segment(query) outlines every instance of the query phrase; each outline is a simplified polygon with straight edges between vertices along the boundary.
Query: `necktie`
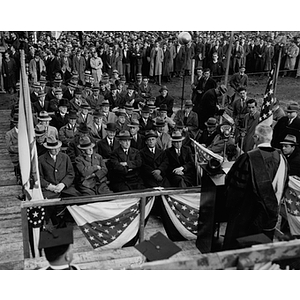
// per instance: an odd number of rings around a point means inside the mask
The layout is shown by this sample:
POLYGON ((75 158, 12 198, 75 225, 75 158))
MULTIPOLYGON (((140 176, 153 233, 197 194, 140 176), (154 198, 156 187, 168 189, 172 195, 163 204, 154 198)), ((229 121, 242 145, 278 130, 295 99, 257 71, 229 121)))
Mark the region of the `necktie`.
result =
POLYGON ((178 148, 176 151, 178 156, 180 156, 180 150, 178 148))
POLYGON ((124 150, 125 154, 128 155, 128 150, 126 150, 128 149, 124 150))

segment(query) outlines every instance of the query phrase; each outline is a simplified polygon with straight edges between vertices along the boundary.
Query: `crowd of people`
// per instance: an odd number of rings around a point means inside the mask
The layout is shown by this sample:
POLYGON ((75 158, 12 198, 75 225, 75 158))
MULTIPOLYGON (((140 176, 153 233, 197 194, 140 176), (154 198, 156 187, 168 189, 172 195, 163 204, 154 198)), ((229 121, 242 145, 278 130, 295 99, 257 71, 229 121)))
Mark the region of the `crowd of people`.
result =
MULTIPOLYGON (((242 156, 240 167, 234 168, 232 180, 239 179, 238 172, 249 171, 248 153, 260 144, 268 143, 265 155, 269 161, 269 147, 276 158, 276 165, 266 167, 274 179, 281 155, 277 149, 282 149, 290 165, 295 166, 299 164, 299 135, 300 129, 299 106, 297 102, 290 102, 285 112, 278 103, 273 107, 274 123, 269 129, 259 127, 259 109, 257 100, 247 96, 248 77, 245 72, 249 66, 249 71, 259 72, 270 70, 266 56, 267 50, 277 38, 243 34, 238 35, 233 50, 229 87, 221 85, 213 70, 224 70, 224 48, 228 43, 228 33, 193 33, 193 42, 183 47, 170 32, 147 33, 137 32, 100 32, 80 33, 62 33, 57 41, 42 33, 37 43, 31 44, 23 37, 22 46, 28 66, 27 73, 31 91, 30 98, 33 112, 42 191, 45 198, 51 198, 87 195, 95 195, 157 187, 187 187, 197 185, 193 143, 191 138, 231 162, 242 156), (184 101, 184 108, 177 110, 174 106, 174 98, 166 85, 161 85, 162 80, 170 81, 172 76, 181 76, 190 71, 190 62, 181 60, 180 55, 190 59, 195 58, 195 79, 192 85, 193 98, 184 101), (225 110, 219 105, 221 97, 226 94, 232 117, 219 122, 225 110), (255 49, 263 48, 264 52, 256 55, 256 61, 249 61, 250 57, 242 48, 253 43, 255 49), (161 84, 158 95, 153 94, 151 86, 156 83, 161 84), (166 62, 169 67, 169 73, 164 73, 166 62), (181 51, 188 51, 189 55, 183 55, 181 51), (215 69, 211 63, 221 66, 215 69)), ((6 135, 7 146, 13 160, 17 181, 21 182, 18 161, 18 93, 17 72, 10 76, 3 72, 6 89, 10 77, 12 92, 17 92, 12 109, 11 129, 6 135)), ((2 41, 11 47, 5 54, 5 58, 12 61, 16 70, 19 66, 18 55, 13 59, 13 50, 18 51, 21 47, 16 34, 12 32, 8 40, 4 34, 2 41)), ((46 221, 59 222, 55 213, 48 210, 46 221)), ((300 176, 300 168, 290 167, 290 175, 300 176)), ((287 45, 297 47, 294 39, 290 39, 287 45)), ((3 71, 8 63, 3 60, 3 71)), ((238 188, 232 183, 233 189, 238 188)))

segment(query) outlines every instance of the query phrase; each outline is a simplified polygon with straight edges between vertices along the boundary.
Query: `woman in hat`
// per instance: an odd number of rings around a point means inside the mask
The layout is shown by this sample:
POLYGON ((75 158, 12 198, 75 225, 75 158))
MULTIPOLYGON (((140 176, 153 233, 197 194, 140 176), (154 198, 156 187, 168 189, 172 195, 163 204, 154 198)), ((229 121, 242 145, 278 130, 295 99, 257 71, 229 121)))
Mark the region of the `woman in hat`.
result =
POLYGON ((80 138, 78 147, 82 152, 75 160, 75 164, 78 176, 78 182, 77 187, 80 192, 84 195, 90 195, 111 193, 111 192, 107 185, 107 176, 108 171, 102 156, 97 153, 94 153, 93 149, 95 144, 86 136, 80 138))

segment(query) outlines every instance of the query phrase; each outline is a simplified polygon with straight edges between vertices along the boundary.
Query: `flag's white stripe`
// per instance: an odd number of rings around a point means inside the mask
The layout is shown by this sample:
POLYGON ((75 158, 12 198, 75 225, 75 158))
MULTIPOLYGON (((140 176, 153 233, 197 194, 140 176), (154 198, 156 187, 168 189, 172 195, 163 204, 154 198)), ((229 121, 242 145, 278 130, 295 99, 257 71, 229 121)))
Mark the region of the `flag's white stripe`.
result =
POLYGON ((300 217, 295 216, 288 213, 288 222, 290 229, 291 234, 294 235, 300 235, 300 217))
MULTIPOLYGON (((127 243, 129 241, 137 234, 139 228, 140 220, 140 213, 139 213, 129 226, 128 226, 118 238, 109 244, 105 246, 100 247, 94 250, 116 249, 121 247, 127 243)), ((147 204, 145 207, 145 218, 148 216, 153 206, 155 197, 152 197, 152 198, 147 204)))
POLYGON ((292 176, 289 176, 289 184, 288 182, 289 187, 299 192, 300 194, 300 180, 292 176))
POLYGON ((187 193, 189 194, 171 195, 168 197, 172 199, 173 200, 177 200, 194 208, 195 209, 199 210, 200 206, 201 197, 201 193, 187 193))
POLYGON ((82 226, 87 223, 91 223, 96 221, 100 221, 112 218, 128 208, 129 207, 137 203, 141 198, 133 198, 131 199, 122 199, 104 202, 100 202, 82 205, 78 206, 76 205, 68 206, 68 209, 72 215, 78 225, 78 226, 82 226))
POLYGON ((164 195, 162 195, 163 202, 167 212, 171 220, 179 232, 184 238, 189 239, 196 239, 197 236, 186 229, 177 218, 174 214, 173 210, 170 207, 164 195))

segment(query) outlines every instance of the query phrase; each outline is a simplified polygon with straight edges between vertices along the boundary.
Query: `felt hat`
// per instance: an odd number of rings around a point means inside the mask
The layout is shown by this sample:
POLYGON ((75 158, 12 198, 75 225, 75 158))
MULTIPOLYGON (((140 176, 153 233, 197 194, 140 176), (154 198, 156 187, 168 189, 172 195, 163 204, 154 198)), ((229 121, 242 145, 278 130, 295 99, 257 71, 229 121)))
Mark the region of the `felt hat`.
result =
POLYGON ((82 102, 81 106, 79 107, 82 109, 91 109, 90 104, 89 106, 88 102, 82 102))
POLYGON ((185 103, 185 107, 193 107, 194 105, 192 102, 192 100, 186 100, 185 103))
POLYGON ((100 90, 101 89, 97 86, 93 86, 92 91, 95 92, 100 90))
POLYGON ((93 113, 93 117, 100 118, 104 116, 104 114, 99 110, 95 110, 93 113))
POLYGON ((68 115, 68 118, 71 119, 77 119, 78 115, 77 117, 76 111, 70 111, 68 115))
POLYGON ((287 112, 297 112, 299 110, 299 106, 297 102, 295 101, 290 101, 288 104, 286 111, 287 112))
POLYGON ((32 84, 32 88, 36 89, 37 88, 41 88, 40 83, 36 82, 32 84))
POLYGON ((166 123, 166 121, 161 118, 157 117, 154 124, 155 127, 164 127, 166 123))
POLYGON ((49 116, 49 115, 47 111, 41 111, 38 116, 38 120, 43 121, 49 121, 53 119, 49 116))
POLYGON ((164 90, 168 91, 168 88, 164 85, 165 86, 161 86, 161 89, 160 87, 159 92, 162 92, 164 90))
POLYGON ((111 84, 110 89, 111 90, 117 90, 117 86, 115 84, 111 84))
POLYGON ((59 104, 58 105, 59 107, 62 106, 68 107, 69 105, 69 100, 65 98, 63 98, 59 100, 59 104))
POLYGON ((218 125, 217 122, 216 118, 210 117, 205 123, 206 126, 209 127, 216 127, 218 125))
POLYGON ((81 88, 78 88, 78 86, 75 90, 75 94, 77 94, 81 95, 82 93, 82 92, 81 88))
POLYGON ((112 71, 113 74, 119 74, 119 71, 115 69, 115 70, 112 71))
POLYGON ((55 95, 60 94, 62 94, 63 93, 61 88, 56 88, 54 92, 55 95))
POLYGON ((153 130, 148 130, 150 131, 146 131, 145 133, 145 137, 146 141, 148 138, 155 137, 157 138, 158 137, 157 133, 153 130))
POLYGON ((279 143, 282 144, 296 145, 294 146, 298 145, 297 141, 296 136, 288 134, 287 136, 286 134, 286 136, 282 142, 279 143))
POLYGON ((146 105, 142 108, 141 113, 150 113, 150 109, 148 105, 146 105))
POLYGON ((84 136, 79 139, 79 145, 77 147, 82 150, 87 149, 93 148, 95 145, 95 144, 91 142, 90 138, 86 136, 84 136))
POLYGON ((117 128, 117 127, 116 123, 107 123, 106 126, 105 130, 107 131, 111 131, 116 132, 117 128))
POLYGON ((178 129, 183 129, 184 127, 184 125, 182 121, 180 120, 176 123, 175 128, 178 129))
POLYGON ((42 83, 47 83, 47 81, 45 77, 43 75, 42 77, 41 75, 40 80, 39 82, 42 83))
POLYGON ((117 137, 119 140, 131 140, 132 138, 129 132, 130 131, 125 130, 121 130, 123 131, 120 131, 117 137))
POLYGON ((132 119, 130 123, 126 125, 129 127, 139 127, 139 121, 136 119, 132 119))
POLYGON ((89 133, 89 129, 86 124, 83 123, 82 122, 78 128, 78 131, 84 134, 85 134, 89 133))
POLYGON ((160 111, 164 111, 167 112, 167 105, 165 104, 161 104, 158 110, 160 111))
POLYGON ((182 136, 181 132, 177 131, 175 131, 172 133, 171 140, 172 142, 176 142, 177 140, 177 142, 182 141, 186 138, 182 136))
POLYGON ((40 124, 37 124, 35 127, 35 135, 37 136, 41 136, 45 134, 46 133, 46 129, 44 125, 40 124))
POLYGON ((126 116, 126 110, 123 108, 119 108, 117 112, 116 110, 116 114, 115 112, 116 116, 126 116))
POLYGON ((126 103, 124 107, 126 110, 133 110, 134 108, 130 103, 126 103))
POLYGON ((77 85, 77 84, 71 81, 68 83, 69 88, 70 87, 76 89, 77 85))
POLYGON ((128 90, 135 90, 135 88, 134 84, 130 83, 129 82, 127 89, 128 90))
POLYGON ((62 142, 56 139, 56 137, 55 137, 51 135, 52 136, 47 137, 47 139, 45 143, 42 145, 47 149, 56 149, 61 147, 62 143, 62 142))

